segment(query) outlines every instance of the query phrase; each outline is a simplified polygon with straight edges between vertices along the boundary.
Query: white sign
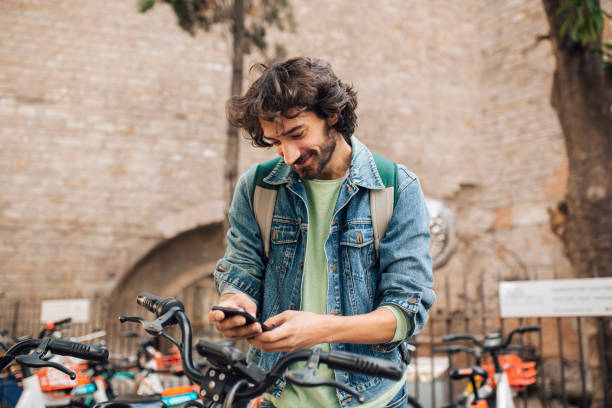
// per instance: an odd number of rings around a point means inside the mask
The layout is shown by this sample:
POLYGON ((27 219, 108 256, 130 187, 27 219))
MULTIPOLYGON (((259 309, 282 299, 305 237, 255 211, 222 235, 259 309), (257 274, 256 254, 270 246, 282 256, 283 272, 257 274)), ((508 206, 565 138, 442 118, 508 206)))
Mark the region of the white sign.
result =
POLYGON ((612 316, 612 278, 591 278, 589 279, 567 279, 500 282, 499 287, 500 311, 501 317, 551 317, 574 316, 612 316))
POLYGON ((77 323, 85 323, 89 322, 90 304, 90 300, 86 299, 63 299, 61 300, 48 300, 42 301, 41 308, 41 322, 57 321, 68 317, 72 318, 72 322, 77 323))

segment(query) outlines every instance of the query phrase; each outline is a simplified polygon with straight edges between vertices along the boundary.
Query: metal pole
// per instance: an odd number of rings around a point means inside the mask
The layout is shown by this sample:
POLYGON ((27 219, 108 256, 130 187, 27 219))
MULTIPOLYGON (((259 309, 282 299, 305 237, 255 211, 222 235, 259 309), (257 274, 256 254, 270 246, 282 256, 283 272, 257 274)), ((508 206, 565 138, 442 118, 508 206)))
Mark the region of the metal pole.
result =
POLYGON ((598 317, 599 327, 599 345, 601 360, 601 371, 603 387, 604 401, 604 406, 609 407, 611 406, 608 394, 609 394, 608 383, 608 369, 606 356, 607 348, 607 342, 605 330, 605 323, 603 317, 598 317))
POLYGON ((434 321, 431 321, 429 325, 430 329, 430 353, 431 357, 430 362, 431 384, 431 396, 432 406, 434 407, 436 406, 435 383, 435 378, 434 363, 433 356, 434 340, 433 342, 434 334, 434 321))
POLYGON ((560 369, 562 394, 563 402, 563 406, 566 408, 568 407, 568 403, 566 390, 565 383, 564 360, 563 347, 563 339, 561 325, 561 318, 557 318, 557 328, 559 351, 560 369))
POLYGON ((586 377, 583 346, 583 341, 581 319, 580 317, 577 317, 577 323, 579 346, 580 372, 582 389, 583 406, 588 408, 588 399, 586 385, 586 377))

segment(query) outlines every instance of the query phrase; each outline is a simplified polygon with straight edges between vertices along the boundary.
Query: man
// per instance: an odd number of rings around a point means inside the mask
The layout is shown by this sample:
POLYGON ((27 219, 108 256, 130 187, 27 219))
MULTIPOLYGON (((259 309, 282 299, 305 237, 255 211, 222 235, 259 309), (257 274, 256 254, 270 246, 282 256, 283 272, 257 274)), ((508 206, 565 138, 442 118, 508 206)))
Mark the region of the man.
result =
MULTIPOLYGON (((264 333, 257 322, 247 326, 243 316, 225 317, 222 311, 210 311, 209 319, 224 336, 233 339, 247 339, 251 346, 248 357, 267 372, 278 359, 281 353, 314 347, 352 352, 401 362, 399 345, 422 329, 435 298, 429 251, 429 220, 423 195, 417 177, 399 165, 397 201, 377 253, 373 243, 373 230, 370 209, 370 190, 384 187, 371 153, 353 134, 357 120, 355 91, 336 77, 330 66, 318 60, 295 58, 268 67, 243 96, 233 97, 228 103, 228 116, 232 124, 247 131, 256 146, 272 147, 282 159, 265 178, 265 182, 278 187, 271 228, 269 255, 265 253, 259 227, 252 208, 257 166, 253 166, 238 181, 229 214, 228 249, 216 266, 215 277, 220 306, 241 307, 275 329, 264 333)), ((264 397, 263 406, 290 407, 349 407, 357 403, 349 394, 331 387, 299 388, 280 381, 264 397)), ((332 370, 322 367, 317 375, 332 378, 362 393, 374 408, 401 400, 406 391, 405 383, 332 370)))

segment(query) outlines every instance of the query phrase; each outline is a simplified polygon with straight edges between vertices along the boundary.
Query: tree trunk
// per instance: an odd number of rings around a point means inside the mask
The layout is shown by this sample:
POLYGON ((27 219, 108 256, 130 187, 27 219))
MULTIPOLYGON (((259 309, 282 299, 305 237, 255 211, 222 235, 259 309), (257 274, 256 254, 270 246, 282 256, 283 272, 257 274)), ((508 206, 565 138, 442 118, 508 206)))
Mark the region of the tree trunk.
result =
MULTIPOLYGON (((578 277, 612 277, 612 79, 601 66, 601 57, 576 44, 571 45, 561 40, 559 32, 564 16, 556 13, 560 0, 543 0, 550 27, 550 36, 557 63, 551 96, 551 104, 557 113, 565 141, 569 164, 569 176, 566 197, 566 220, 561 235, 567 254, 578 277)), ((607 366, 608 382, 612 375, 612 352, 606 343, 605 357, 597 353, 598 339, 595 333, 587 339, 594 377, 602 381, 605 376, 602 370, 607 366)), ((604 339, 611 339, 610 319, 603 319, 603 325, 592 325, 603 331, 604 339)), ((597 388, 601 389, 596 406, 604 406, 605 390, 611 390, 610 384, 599 383, 597 388)), ((608 395, 606 401, 612 401, 608 395)))
MULTIPOLYGON (((245 35, 244 16, 244 0, 234 0, 232 15, 232 25, 233 49, 232 64, 231 95, 238 95, 242 93, 243 68, 245 35)), ((227 217, 238 175, 238 167, 239 149, 238 138, 239 134, 238 129, 233 126, 228 121, 225 159, 225 178, 226 188, 224 197, 226 202, 225 211, 225 223, 228 227, 227 217)))

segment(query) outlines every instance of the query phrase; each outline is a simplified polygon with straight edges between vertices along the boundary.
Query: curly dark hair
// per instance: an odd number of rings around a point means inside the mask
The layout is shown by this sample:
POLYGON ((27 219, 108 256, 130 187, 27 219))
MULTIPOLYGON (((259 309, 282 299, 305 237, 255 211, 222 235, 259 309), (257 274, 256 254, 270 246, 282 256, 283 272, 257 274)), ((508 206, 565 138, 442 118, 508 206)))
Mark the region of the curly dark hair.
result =
POLYGON ((276 63, 268 67, 262 64, 256 64, 251 69, 258 67, 264 68, 262 74, 249 88, 243 96, 234 96, 227 102, 226 110, 229 121, 233 126, 246 130, 254 146, 267 147, 272 146, 265 141, 259 118, 273 122, 280 116, 291 118, 304 111, 311 111, 323 120, 335 115, 339 117, 333 128, 344 137, 348 144, 357 124, 356 108, 357 104, 356 93, 354 89, 337 78, 329 64, 319 59, 298 57, 276 63), (293 109, 297 110, 296 114, 289 116, 289 111, 293 109))

